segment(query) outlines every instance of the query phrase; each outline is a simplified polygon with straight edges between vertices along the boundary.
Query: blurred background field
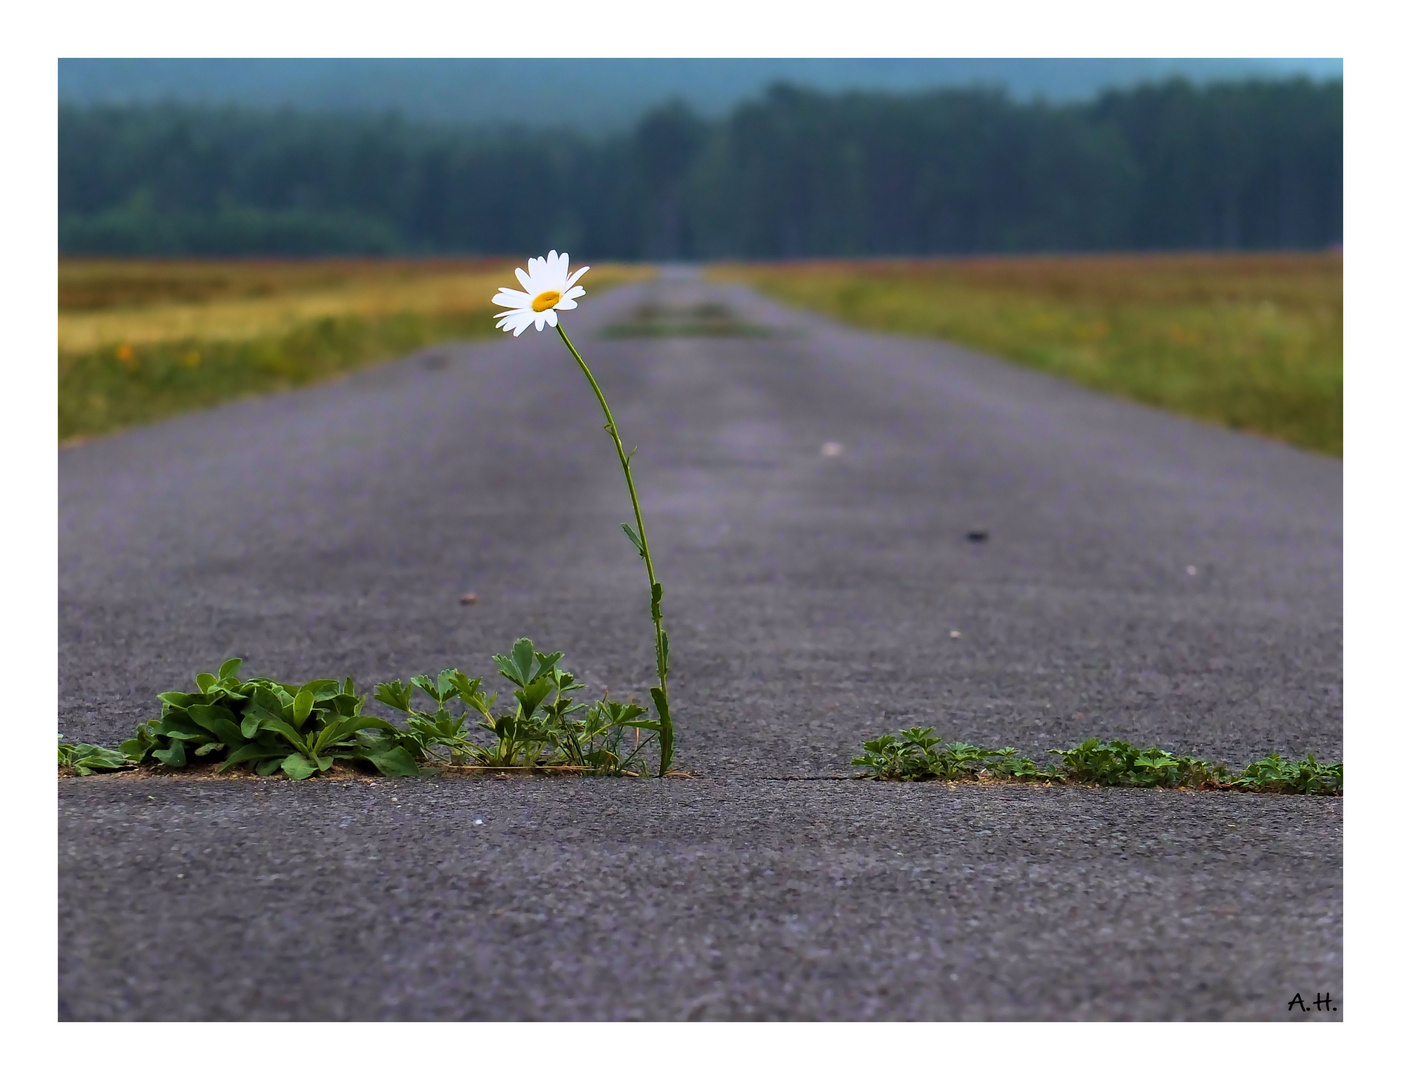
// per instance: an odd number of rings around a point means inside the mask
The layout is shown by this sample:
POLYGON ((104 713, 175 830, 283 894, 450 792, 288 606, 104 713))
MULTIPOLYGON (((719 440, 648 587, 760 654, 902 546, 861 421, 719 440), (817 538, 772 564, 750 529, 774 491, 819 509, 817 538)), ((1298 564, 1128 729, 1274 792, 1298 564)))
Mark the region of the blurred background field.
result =
MULTIPOLYGON (((241 397, 304 385, 441 341, 483 336, 494 331, 492 296, 501 285, 515 285, 513 268, 525 260, 483 259, 247 261, 229 260, 129 260, 65 258, 59 261, 58 363, 59 439, 69 441, 241 397)), ((594 266, 584 282, 592 294, 651 273, 646 267, 594 266)))
MULTIPOLYGON (((591 292, 650 272, 639 263, 690 262, 864 327, 947 338, 1153 405, 1337 455, 1342 449, 1343 68, 1341 59, 1055 60, 60 60, 58 69, 59 431, 67 441, 238 396, 303 384, 435 342, 491 332, 490 296, 519 258, 557 248, 593 265, 591 292)), ((748 331, 711 314, 692 326, 670 314, 612 328, 614 336, 748 331)))
POLYGON ((779 299, 865 328, 940 338, 974 347, 1110 392, 1201 419, 1341 457, 1343 449, 1343 258, 1338 253, 1275 253, 787 262, 714 267, 714 276, 749 283, 779 299))

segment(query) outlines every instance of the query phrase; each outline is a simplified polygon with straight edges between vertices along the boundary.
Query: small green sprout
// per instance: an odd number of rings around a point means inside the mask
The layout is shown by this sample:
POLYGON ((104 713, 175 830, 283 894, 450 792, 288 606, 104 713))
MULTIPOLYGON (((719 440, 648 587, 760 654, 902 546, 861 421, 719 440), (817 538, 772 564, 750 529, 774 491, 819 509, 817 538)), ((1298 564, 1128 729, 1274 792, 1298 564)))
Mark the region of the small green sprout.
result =
POLYGON ((70 744, 63 741, 64 736, 60 733, 58 747, 58 767, 70 769, 77 775, 86 776, 97 770, 115 770, 129 767, 132 763, 120 752, 89 743, 70 744))

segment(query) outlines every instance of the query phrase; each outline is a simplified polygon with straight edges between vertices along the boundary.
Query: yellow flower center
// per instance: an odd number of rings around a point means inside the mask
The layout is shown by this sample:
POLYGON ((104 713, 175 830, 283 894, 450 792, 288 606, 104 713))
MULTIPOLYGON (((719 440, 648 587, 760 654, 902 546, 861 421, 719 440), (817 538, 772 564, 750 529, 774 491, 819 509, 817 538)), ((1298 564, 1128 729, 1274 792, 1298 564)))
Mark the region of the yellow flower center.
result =
POLYGON ((555 306, 561 299, 561 294, 557 291, 550 290, 540 294, 532 301, 532 309, 536 312, 542 312, 555 306))

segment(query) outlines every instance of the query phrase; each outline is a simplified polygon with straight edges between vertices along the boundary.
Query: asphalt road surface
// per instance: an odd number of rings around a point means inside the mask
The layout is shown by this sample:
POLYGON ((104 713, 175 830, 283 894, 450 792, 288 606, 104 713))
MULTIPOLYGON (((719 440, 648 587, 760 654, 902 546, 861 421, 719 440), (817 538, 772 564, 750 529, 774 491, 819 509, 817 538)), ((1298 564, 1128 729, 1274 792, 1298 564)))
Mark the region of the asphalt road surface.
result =
MULTIPOLYGON (((679 271, 584 302, 567 324, 611 400, 634 463, 671 629, 679 763, 695 780, 429 779, 294 783, 92 778, 59 782, 59 1015, 62 1019, 1339 1019, 1286 1008, 1292 996, 1342 998, 1342 799, 1174 792, 879 784, 845 779, 862 740, 898 726, 930 725, 949 738, 1044 752, 1091 736, 1122 737, 1240 765, 1272 751, 1342 757, 1342 470, 1339 462, 1111 399, 950 345, 860 333, 679 271), (680 327, 702 303, 763 334, 624 336, 649 303, 680 327)), ((292 680, 352 674, 360 685, 454 665, 479 672, 518 635, 566 653, 571 671, 615 696, 645 695, 651 667, 644 573, 617 524, 628 517, 627 495, 589 390, 553 333, 438 348, 301 392, 233 404, 60 451, 60 728, 69 738, 113 743, 154 712, 154 696, 237 654, 248 672, 292 680)))

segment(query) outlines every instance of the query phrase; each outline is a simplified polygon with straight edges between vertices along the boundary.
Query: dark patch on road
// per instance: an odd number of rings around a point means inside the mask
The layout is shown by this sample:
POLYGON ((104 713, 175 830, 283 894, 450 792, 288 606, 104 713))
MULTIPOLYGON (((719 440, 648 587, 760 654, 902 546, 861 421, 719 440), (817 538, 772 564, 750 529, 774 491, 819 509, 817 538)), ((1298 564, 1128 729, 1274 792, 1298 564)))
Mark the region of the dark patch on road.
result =
POLYGON ((767 336, 772 332, 763 326, 739 320, 726 305, 711 301, 686 304, 664 304, 649 302, 640 305, 625 319, 610 323, 601 333, 604 339, 668 337, 724 337, 728 336, 759 337, 767 336))

